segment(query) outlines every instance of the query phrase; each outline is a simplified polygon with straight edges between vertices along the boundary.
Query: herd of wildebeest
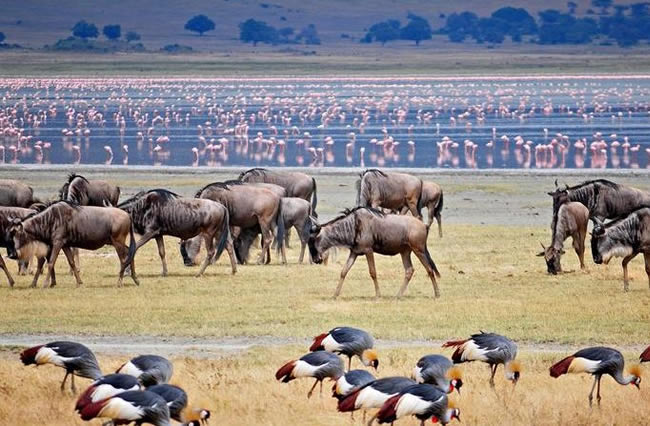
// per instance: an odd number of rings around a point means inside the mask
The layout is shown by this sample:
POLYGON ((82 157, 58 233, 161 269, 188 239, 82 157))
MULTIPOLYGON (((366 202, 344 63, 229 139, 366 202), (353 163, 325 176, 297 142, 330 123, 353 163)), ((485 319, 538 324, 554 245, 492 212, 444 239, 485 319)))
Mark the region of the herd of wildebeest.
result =
MULTIPOLYGON (((180 251, 186 266, 194 265, 204 243, 206 251, 198 276, 226 250, 230 259, 232 274, 236 273, 238 264, 246 264, 250 249, 260 235, 259 263, 270 263, 273 245, 285 264, 290 229, 295 227, 301 246, 299 262, 303 263, 306 246, 310 263, 326 262, 331 249, 348 248, 349 255, 343 267, 334 297, 339 295, 346 275, 359 255, 366 256, 376 296, 380 296, 373 253, 384 255, 401 255, 405 272, 404 280, 397 296, 403 295, 414 272, 410 257, 413 252, 426 270, 433 287, 435 298, 441 296, 436 279, 441 276, 425 243, 434 217, 438 224, 438 234, 442 237, 441 214, 443 206, 443 192, 440 186, 409 174, 371 169, 364 170, 356 182, 356 205, 329 221, 320 224, 317 213, 317 184, 314 178, 301 172, 254 168, 241 173, 238 179, 211 183, 198 190, 193 197, 184 197, 166 189, 153 189, 140 192, 120 203, 120 188, 104 180, 90 180, 78 174, 71 174, 61 187, 57 201, 42 202, 34 197, 32 188, 22 182, 9 180, 0 182, 0 237, 9 257, 19 261, 19 273, 25 273, 34 257, 38 260, 31 287, 36 285, 46 261, 48 266, 44 287, 56 285, 55 264, 61 249, 65 255, 76 281, 80 285, 78 249, 95 250, 107 245, 115 247, 120 263, 118 285, 122 285, 125 272, 139 285, 134 259, 137 250, 152 239, 156 240, 162 264, 162 275, 167 274, 163 236, 180 238, 180 251), (428 221, 423 221, 422 210, 428 208, 428 221)), ((553 198, 552 241, 539 255, 544 257, 549 274, 561 272, 560 260, 564 242, 570 235, 582 269, 588 222, 592 220, 591 246, 594 263, 607 263, 614 257, 623 257, 624 291, 629 290, 627 265, 639 252, 644 254, 646 272, 650 280, 650 193, 602 179, 596 179, 571 187, 558 188, 548 193, 553 198)), ((0 255, 0 266, 6 273, 10 286, 14 286, 14 280, 0 255)))

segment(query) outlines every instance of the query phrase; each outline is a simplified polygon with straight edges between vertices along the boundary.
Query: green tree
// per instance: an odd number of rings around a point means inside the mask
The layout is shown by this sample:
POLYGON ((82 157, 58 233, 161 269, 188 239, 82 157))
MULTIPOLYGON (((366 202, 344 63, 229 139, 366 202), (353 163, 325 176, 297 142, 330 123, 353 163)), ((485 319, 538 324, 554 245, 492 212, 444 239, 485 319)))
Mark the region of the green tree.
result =
POLYGON ((2 32, 0 32, 0 43, 2 43, 5 39, 5 34, 2 32))
POLYGON ((89 23, 84 20, 81 20, 76 23, 72 29, 73 36, 79 37, 83 39, 92 38, 98 38, 99 32, 95 24, 89 23))
POLYGON ((381 42, 383 47, 386 42, 396 40, 400 38, 400 22, 396 20, 387 20, 389 21, 380 22, 371 26, 366 36, 370 41, 375 40, 381 42))
POLYGON ((314 24, 309 24, 307 27, 303 28, 299 34, 295 37, 299 41, 304 40, 305 44, 312 45, 320 45, 321 42, 314 24))
POLYGON ((121 36, 121 26, 119 25, 108 25, 104 26, 102 31, 105 37, 110 40, 116 40, 120 38, 121 36))
POLYGON ((197 15, 188 20, 183 28, 190 31, 199 33, 199 36, 201 36, 206 32, 211 31, 215 29, 215 23, 211 19, 206 16, 201 14, 202 15, 197 15))
POLYGON ((276 29, 263 21, 258 21, 251 18, 239 24, 240 32, 240 40, 245 43, 252 42, 255 46, 258 42, 269 43, 275 43, 278 38, 278 33, 276 29))
POLYGON ((407 17, 409 19, 409 23, 400 30, 400 39, 415 41, 417 47, 422 40, 427 40, 432 38, 432 31, 429 22, 425 18, 409 13, 407 17))
POLYGON ((127 42, 136 41, 140 40, 141 38, 140 34, 134 31, 130 31, 126 33, 125 38, 127 42))

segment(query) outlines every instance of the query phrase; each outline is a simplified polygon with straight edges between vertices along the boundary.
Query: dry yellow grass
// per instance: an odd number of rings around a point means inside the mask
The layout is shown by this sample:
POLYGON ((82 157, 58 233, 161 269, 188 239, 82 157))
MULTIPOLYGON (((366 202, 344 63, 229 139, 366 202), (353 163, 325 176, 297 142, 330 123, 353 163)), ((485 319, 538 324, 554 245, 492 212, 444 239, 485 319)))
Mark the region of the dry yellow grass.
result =
MULTIPOLYGON (((463 424, 552 425, 560 424, 583 425, 635 425, 647 424, 650 404, 650 387, 642 382, 640 392, 633 386, 620 386, 607 376, 602 382, 602 407, 589 409, 587 399, 592 381, 590 376, 563 376, 555 380, 548 375, 548 367, 566 354, 544 353, 521 353, 524 366, 522 378, 515 389, 504 381, 501 368, 497 374, 496 393, 488 387, 489 368, 479 363, 463 365, 465 385, 460 396, 454 395, 460 408, 463 424)), ((329 397, 331 384, 325 382, 322 399, 317 394, 309 400, 305 397, 312 380, 299 380, 286 384, 275 381, 274 371, 286 361, 302 355, 304 347, 287 346, 273 349, 255 348, 244 354, 209 360, 181 358, 173 358, 175 370, 172 382, 185 388, 193 403, 212 409, 214 425, 270 425, 293 424, 325 425, 360 424, 361 414, 353 422, 348 415, 337 413, 335 400, 329 397)), ((0 423, 18 425, 46 423, 51 426, 84 424, 73 411, 75 399, 68 389, 63 395, 58 391, 64 370, 51 366, 35 368, 22 366, 15 350, 0 352, 0 423)), ((421 347, 405 349, 393 348, 380 351, 381 362, 379 376, 408 375, 418 358, 423 354, 440 352, 440 348, 421 347)), ((98 357, 105 371, 114 370, 129 357, 98 357)), ((396 422, 405 425, 420 424, 412 418, 396 422)), ((90 381, 81 379, 77 383, 82 390, 90 381)), ((630 360, 637 354, 626 354, 630 360)))

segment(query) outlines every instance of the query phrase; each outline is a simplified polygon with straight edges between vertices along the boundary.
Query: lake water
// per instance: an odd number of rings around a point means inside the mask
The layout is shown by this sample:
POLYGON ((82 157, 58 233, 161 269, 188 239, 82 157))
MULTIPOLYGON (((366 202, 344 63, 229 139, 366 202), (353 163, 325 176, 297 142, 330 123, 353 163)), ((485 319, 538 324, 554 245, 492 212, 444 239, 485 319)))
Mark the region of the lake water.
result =
POLYGON ((231 79, 225 80, 137 79, 0 79, 0 145, 4 148, 0 159, 7 163, 98 164, 181 166, 337 166, 445 168, 644 168, 650 164, 646 148, 650 148, 650 76, 618 78, 591 77, 419 79, 231 79))

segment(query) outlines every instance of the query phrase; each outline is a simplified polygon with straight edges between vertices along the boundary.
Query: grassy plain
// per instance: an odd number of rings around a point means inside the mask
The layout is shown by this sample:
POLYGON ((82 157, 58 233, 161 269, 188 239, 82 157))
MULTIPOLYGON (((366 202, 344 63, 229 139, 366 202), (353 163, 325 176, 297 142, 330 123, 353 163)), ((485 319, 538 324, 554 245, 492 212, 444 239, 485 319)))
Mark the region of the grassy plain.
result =
MULTIPOLYGON (((516 388, 505 382, 500 368, 496 378, 496 393, 486 384, 490 373, 484 364, 463 364, 464 384, 461 396, 453 395, 461 411, 462 424, 553 425, 561 424, 582 425, 614 425, 647 424, 650 388, 643 382, 639 391, 633 386, 622 387, 606 376, 602 382, 602 408, 589 409, 587 399, 592 381, 588 376, 564 376, 558 379, 549 378, 548 367, 565 355, 560 353, 524 353, 520 355, 525 369, 516 388)), ((360 425, 362 414, 357 412, 354 422, 347 414, 337 413, 335 400, 330 397, 331 382, 325 382, 322 399, 317 393, 309 400, 305 396, 313 381, 299 380, 287 384, 277 383, 273 374, 284 362, 302 355, 306 348, 292 345, 279 348, 254 348, 243 354, 212 359, 173 358, 175 372, 171 382, 181 386, 189 393, 190 403, 212 410, 211 425, 271 425, 294 424, 323 425, 360 425)), ((46 424, 55 426, 88 424, 81 421, 73 410, 75 398, 67 388, 65 394, 58 391, 63 376, 63 370, 51 366, 23 368, 15 351, 0 351, 0 416, 4 424, 46 424)), ((428 347, 392 348, 381 350, 379 376, 409 375, 418 358, 424 354, 441 352, 439 348, 428 347)), ((117 369, 128 357, 99 356, 99 361, 105 372, 117 369)), ((420 423, 414 417, 396 422, 401 425, 415 425, 420 423)), ((77 386, 82 389, 88 384, 88 380, 78 379, 77 386)), ((639 354, 626 353, 628 361, 639 354)))

